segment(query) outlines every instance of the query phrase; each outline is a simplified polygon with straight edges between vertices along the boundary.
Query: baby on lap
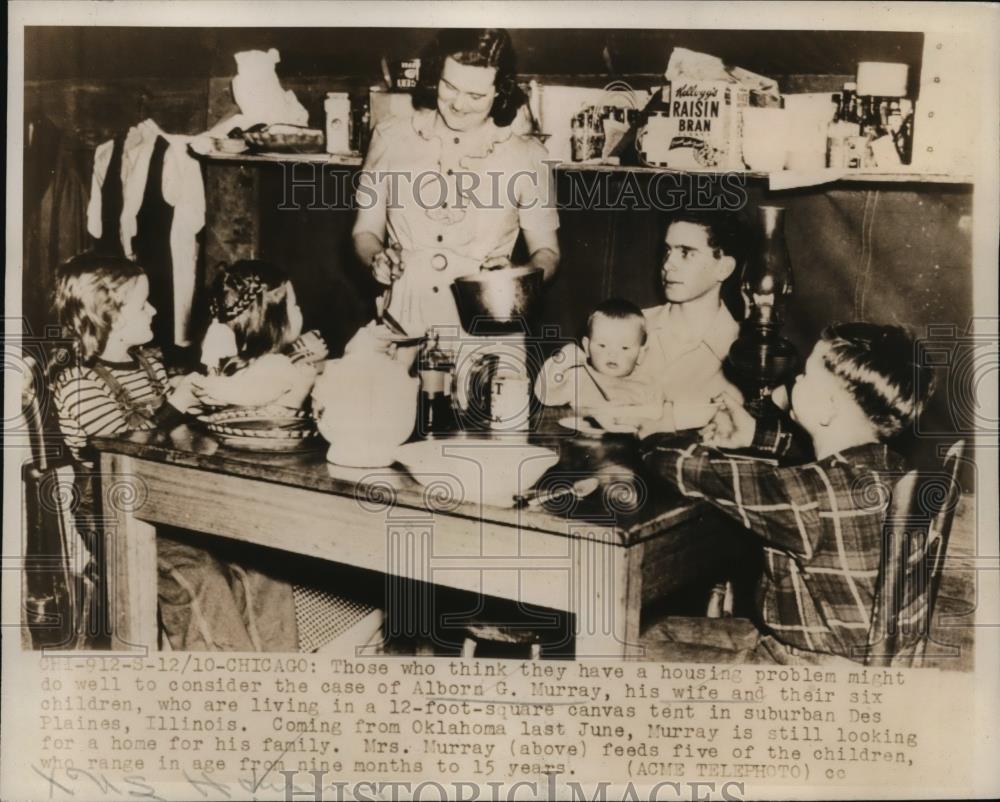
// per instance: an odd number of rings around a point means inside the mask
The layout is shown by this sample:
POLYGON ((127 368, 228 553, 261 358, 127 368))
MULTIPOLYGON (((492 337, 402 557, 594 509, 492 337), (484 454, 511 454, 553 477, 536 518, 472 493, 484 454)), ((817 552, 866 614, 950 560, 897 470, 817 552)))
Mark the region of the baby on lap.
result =
POLYGON ((546 406, 572 405, 576 409, 597 409, 610 406, 648 407, 655 412, 662 408, 663 399, 656 387, 632 375, 645 354, 647 335, 645 317, 639 308, 627 300, 613 298, 600 303, 589 316, 581 347, 575 343, 567 344, 545 362, 534 386, 535 396, 546 406))

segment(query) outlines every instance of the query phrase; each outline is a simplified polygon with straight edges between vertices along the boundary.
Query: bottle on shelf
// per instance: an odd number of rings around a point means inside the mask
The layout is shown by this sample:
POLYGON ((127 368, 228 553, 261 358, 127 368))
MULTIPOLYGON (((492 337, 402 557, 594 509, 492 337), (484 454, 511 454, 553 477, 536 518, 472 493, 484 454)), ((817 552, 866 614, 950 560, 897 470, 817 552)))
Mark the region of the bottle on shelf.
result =
POLYGON ((856 82, 847 82, 843 85, 842 96, 842 109, 841 120, 852 123, 859 123, 859 114, 857 88, 856 82))
POLYGON ((325 128, 326 152, 330 154, 345 155, 351 153, 351 107, 349 95, 345 92, 327 92, 324 104, 326 123, 325 128))
POLYGON ((863 167, 884 169, 888 167, 899 167, 902 163, 901 155, 896 143, 896 137, 892 129, 893 125, 902 126, 901 111, 898 97, 863 96, 862 101, 862 135, 867 139, 866 158, 863 167))
POLYGON ((902 164, 906 165, 910 165, 912 161, 913 131, 914 116, 913 105, 911 101, 906 101, 901 106, 902 120, 899 129, 894 135, 894 141, 902 164), (907 108, 902 108, 904 104, 907 108))
POLYGON ((827 154, 827 163, 829 167, 837 169, 859 169, 862 165, 862 145, 858 120, 858 111, 856 89, 856 83, 848 82, 844 84, 842 93, 833 96, 837 105, 833 121, 828 125, 827 154))

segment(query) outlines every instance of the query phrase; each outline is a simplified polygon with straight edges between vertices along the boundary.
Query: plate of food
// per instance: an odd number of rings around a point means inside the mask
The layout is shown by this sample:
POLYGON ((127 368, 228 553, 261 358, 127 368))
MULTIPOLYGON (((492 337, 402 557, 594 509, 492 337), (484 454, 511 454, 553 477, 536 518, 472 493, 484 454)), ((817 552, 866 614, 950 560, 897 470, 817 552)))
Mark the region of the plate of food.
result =
POLYGON ((278 407, 231 407, 199 416, 198 420, 204 428, 224 445, 237 449, 255 451, 296 451, 315 447, 320 443, 313 418, 304 411, 278 407))
POLYGON ((249 129, 242 134, 248 145, 256 151, 278 153, 322 153, 325 145, 325 133, 320 129, 314 129, 288 124, 272 124, 258 130, 249 129))

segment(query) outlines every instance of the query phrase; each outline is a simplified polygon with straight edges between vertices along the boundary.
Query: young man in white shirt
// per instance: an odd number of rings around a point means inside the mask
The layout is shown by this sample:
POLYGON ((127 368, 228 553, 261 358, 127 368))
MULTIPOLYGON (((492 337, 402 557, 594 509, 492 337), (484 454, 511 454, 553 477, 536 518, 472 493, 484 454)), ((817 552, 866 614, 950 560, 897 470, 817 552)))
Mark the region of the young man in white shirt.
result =
POLYGON ((646 410, 637 415, 624 408, 597 417, 640 427, 643 434, 700 428, 713 417, 715 410, 712 399, 724 391, 740 398, 739 392, 723 374, 723 363, 739 332, 739 323, 722 300, 723 287, 738 282, 747 237, 738 216, 732 212, 683 212, 669 223, 665 236, 665 250, 661 270, 661 277, 667 304, 642 310, 647 322, 648 338, 646 352, 636 370, 637 375, 656 386, 665 400, 658 417, 650 419, 646 410))

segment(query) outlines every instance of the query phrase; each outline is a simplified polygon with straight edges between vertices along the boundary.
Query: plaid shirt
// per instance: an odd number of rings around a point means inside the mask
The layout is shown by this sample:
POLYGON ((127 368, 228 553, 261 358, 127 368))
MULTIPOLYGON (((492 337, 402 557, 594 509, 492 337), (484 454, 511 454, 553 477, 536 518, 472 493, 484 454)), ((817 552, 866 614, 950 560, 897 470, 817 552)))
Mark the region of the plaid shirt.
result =
MULTIPOLYGON (((643 458, 655 474, 676 486, 687 497, 702 498, 761 537, 764 542, 765 568, 759 593, 760 617, 780 641, 799 649, 854 657, 867 641, 879 573, 883 524, 892 487, 902 472, 902 459, 882 444, 873 443, 856 446, 817 461, 785 467, 775 461, 741 458, 695 444, 684 450, 670 447, 661 436, 643 442, 643 458)), ((787 434, 760 426, 761 432, 754 442, 780 452, 790 443, 787 434)))

